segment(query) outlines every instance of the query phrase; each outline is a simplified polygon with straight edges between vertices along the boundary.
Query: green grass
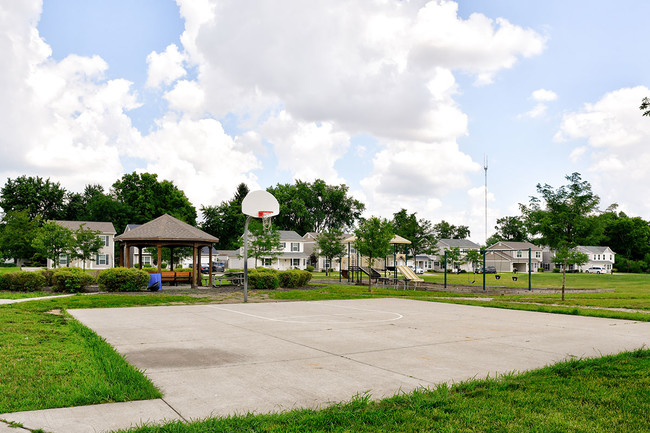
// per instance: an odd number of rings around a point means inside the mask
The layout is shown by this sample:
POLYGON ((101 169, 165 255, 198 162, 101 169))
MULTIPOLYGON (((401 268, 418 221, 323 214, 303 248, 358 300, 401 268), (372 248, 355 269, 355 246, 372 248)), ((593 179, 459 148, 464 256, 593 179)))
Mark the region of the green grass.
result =
POLYGON ((423 389, 379 401, 373 401, 366 395, 320 410, 300 409, 278 414, 240 416, 225 418, 212 418, 192 423, 174 422, 161 426, 147 426, 127 430, 132 433, 296 432, 542 432, 547 433, 582 432, 587 433, 626 432, 635 433, 650 430, 650 350, 639 350, 634 352, 588 360, 574 360, 519 375, 509 375, 493 380, 472 380, 452 386, 441 385, 434 389, 423 389))
POLYGON ((20 268, 18 267, 6 267, 2 266, 4 267, 0 267, 0 274, 5 273, 15 272, 20 271, 20 268))
POLYGON ((116 307, 206 302, 205 298, 185 296, 174 296, 144 293, 135 295, 104 295, 78 296, 36 301, 0 306, 0 413, 9 412, 156 398, 161 394, 142 373, 130 365, 101 338, 65 313, 66 309, 83 308, 116 307))

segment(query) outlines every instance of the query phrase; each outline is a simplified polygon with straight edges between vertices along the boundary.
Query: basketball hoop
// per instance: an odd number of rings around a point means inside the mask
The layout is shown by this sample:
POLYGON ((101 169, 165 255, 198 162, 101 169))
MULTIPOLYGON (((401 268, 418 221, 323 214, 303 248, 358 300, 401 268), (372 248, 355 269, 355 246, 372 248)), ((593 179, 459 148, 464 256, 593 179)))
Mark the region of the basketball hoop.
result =
POLYGON ((274 213, 273 211, 259 211, 258 213, 258 217, 262 219, 263 229, 263 230, 267 232, 270 231, 271 227, 271 218, 273 217, 274 213))

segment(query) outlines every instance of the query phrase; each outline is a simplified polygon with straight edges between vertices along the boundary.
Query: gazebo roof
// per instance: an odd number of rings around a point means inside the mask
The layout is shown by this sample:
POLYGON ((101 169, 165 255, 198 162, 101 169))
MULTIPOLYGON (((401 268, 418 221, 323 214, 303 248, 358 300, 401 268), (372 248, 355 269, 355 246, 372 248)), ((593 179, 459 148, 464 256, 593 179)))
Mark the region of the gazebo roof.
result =
MULTIPOLYGON (((394 235, 390 242, 391 246, 393 244, 411 244, 411 241, 408 240, 398 235, 394 235)), ((351 243, 355 241, 356 241, 356 237, 357 236, 353 235, 343 240, 342 242, 347 243, 351 243)))
POLYGON ((165 214, 153 220, 127 231, 120 235, 114 238, 118 241, 163 241, 178 242, 182 241, 193 242, 203 242, 210 243, 219 242, 217 238, 199 229, 177 219, 167 214, 165 214))

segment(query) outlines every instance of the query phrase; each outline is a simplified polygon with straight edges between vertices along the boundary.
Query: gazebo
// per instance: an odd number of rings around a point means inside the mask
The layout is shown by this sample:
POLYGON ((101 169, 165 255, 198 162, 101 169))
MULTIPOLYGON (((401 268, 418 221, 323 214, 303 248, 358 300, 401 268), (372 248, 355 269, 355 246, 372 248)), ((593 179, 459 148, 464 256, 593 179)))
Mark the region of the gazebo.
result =
MULTIPOLYGON (((139 250, 139 266, 142 267, 142 248, 147 247, 157 247, 157 258, 158 272, 161 272, 162 247, 169 247, 171 251, 171 257, 173 263, 173 248, 178 247, 192 247, 193 251, 192 280, 192 288, 197 287, 197 276, 200 270, 196 263, 200 264, 200 248, 206 246, 211 247, 213 243, 219 242, 217 238, 171 216, 166 214, 115 237, 115 241, 121 242, 120 266, 131 267, 129 249, 136 246, 139 250)), ((210 264, 209 269, 210 281, 212 276, 212 248, 209 248, 209 258, 210 264)))
MULTIPOLYGON (((389 243, 394 246, 393 260, 394 272, 394 278, 397 278, 397 270, 396 257, 397 245, 406 244, 410 244, 412 242, 400 236, 395 234, 389 243)), ((341 241, 348 244, 348 271, 349 273, 351 260, 350 255, 350 245, 356 241, 356 235, 353 235, 341 241)), ((356 265, 358 266, 359 259, 357 257, 356 265)))

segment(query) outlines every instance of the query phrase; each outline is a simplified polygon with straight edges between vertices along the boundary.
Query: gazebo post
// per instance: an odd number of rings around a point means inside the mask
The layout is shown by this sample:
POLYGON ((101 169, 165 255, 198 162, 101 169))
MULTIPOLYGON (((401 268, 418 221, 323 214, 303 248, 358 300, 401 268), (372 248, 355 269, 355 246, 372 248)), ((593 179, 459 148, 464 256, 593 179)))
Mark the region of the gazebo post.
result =
POLYGON ((196 280, 197 282, 196 268, 197 256, 196 245, 195 242, 192 246, 193 252, 193 256, 192 277, 192 288, 196 288, 197 287, 196 280))
POLYGON ((208 246, 209 250, 209 261, 208 265, 209 273, 209 287, 212 287, 213 283, 212 264, 213 260, 212 253, 212 246, 211 244, 208 246))
POLYGON ((197 245, 197 286, 202 286, 202 273, 201 275, 202 254, 201 249, 203 248, 199 245, 197 245))
POLYGON ((157 272, 160 273, 161 273, 162 250, 162 246, 161 244, 157 244, 157 272))
POLYGON ((142 252, 143 248, 142 246, 138 246, 139 250, 138 256, 139 260, 138 268, 141 269, 142 269, 142 252))
POLYGON ((172 246, 170 246, 170 271, 173 271, 174 267, 173 265, 174 261, 174 247, 172 246))

